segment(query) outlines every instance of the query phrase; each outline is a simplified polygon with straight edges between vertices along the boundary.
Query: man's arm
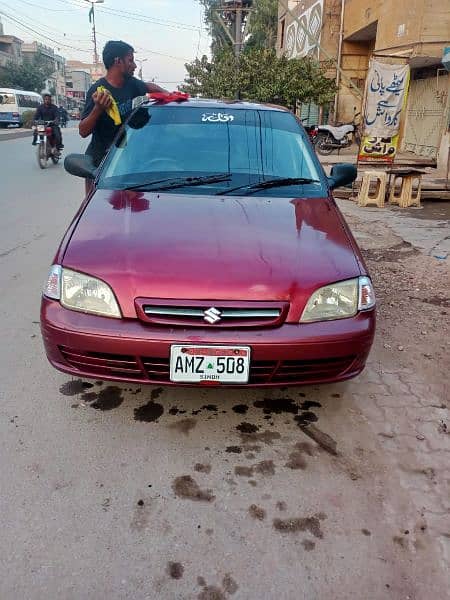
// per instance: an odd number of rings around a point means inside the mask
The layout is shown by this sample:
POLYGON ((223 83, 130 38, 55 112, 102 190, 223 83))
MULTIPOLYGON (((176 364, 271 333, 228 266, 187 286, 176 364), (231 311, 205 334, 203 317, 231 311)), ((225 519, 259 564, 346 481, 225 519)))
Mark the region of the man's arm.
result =
POLYGON ((40 106, 38 106, 34 115, 34 121, 43 120, 42 117, 41 110, 42 112, 42 107, 40 106))
POLYGON ((79 134, 84 138, 90 135, 93 131, 99 118, 105 110, 106 110, 112 105, 112 97, 106 92, 96 92, 92 95, 87 107, 88 111, 90 107, 93 104, 92 108, 85 118, 82 119, 79 124, 79 134))
POLYGON ((147 87, 147 91, 150 93, 157 92, 168 93, 168 90, 165 89, 152 82, 145 82, 145 84, 147 87))

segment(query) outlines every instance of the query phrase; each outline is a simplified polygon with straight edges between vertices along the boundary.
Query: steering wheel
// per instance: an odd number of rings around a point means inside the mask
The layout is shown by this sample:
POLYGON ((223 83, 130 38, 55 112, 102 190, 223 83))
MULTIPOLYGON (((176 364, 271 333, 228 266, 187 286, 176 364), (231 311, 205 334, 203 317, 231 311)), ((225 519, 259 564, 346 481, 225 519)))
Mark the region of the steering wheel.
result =
POLYGON ((147 167, 152 167, 152 170, 158 170, 162 171, 169 170, 175 170, 180 171, 182 169, 179 164, 175 159, 169 158, 154 158, 144 165, 147 167), (159 169, 158 167, 159 164, 159 169))

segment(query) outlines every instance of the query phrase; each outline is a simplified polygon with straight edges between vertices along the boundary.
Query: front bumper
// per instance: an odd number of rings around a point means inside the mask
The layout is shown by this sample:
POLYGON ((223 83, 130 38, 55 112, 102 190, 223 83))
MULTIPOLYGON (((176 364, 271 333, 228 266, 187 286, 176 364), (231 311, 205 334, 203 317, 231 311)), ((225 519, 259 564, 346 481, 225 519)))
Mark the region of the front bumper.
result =
POLYGON ((58 302, 43 297, 41 309, 41 329, 45 348, 48 359, 55 368, 78 377, 118 381, 165 385, 181 385, 172 383, 169 378, 169 364, 170 348, 172 344, 210 344, 251 346, 251 366, 249 383, 243 386, 272 386, 322 383, 344 380, 358 375, 363 369, 373 341, 375 329, 375 310, 363 312, 351 318, 333 321, 303 324, 286 324, 272 329, 216 329, 212 327, 198 328, 173 328, 150 326, 136 319, 113 319, 67 310, 58 302))

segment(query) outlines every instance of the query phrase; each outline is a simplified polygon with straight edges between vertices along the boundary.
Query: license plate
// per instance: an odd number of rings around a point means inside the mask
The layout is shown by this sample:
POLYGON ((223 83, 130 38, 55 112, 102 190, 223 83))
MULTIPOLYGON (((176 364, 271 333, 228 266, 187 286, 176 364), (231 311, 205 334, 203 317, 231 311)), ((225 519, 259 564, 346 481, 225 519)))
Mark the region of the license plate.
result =
POLYGON ((247 383, 249 378, 250 356, 250 347, 215 346, 171 345, 170 378, 172 382, 198 383, 204 381, 209 381, 221 383, 247 383))

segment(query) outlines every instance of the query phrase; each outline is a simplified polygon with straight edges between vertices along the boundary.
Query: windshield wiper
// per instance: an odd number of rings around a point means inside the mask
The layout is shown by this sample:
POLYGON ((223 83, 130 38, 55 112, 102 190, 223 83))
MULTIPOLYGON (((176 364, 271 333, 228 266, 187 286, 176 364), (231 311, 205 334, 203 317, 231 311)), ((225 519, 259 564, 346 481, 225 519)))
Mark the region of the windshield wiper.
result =
POLYGON ((231 174, 225 173, 212 175, 195 177, 175 178, 168 178, 160 180, 152 180, 144 183, 128 186, 121 189, 128 190, 138 190, 140 189, 150 191, 155 185, 157 190, 171 189, 179 187, 204 185, 203 184, 225 181, 229 181, 231 178, 231 174))
POLYGON ((222 191, 216 192, 216 195, 225 195, 238 190, 245 189, 245 196, 261 189, 266 189, 274 187, 281 187, 293 185, 315 183, 320 183, 320 180, 309 178, 276 178, 262 181, 252 184, 248 184, 222 191))

